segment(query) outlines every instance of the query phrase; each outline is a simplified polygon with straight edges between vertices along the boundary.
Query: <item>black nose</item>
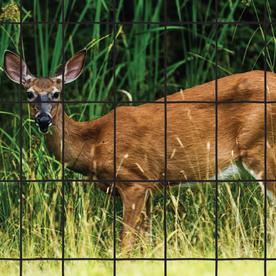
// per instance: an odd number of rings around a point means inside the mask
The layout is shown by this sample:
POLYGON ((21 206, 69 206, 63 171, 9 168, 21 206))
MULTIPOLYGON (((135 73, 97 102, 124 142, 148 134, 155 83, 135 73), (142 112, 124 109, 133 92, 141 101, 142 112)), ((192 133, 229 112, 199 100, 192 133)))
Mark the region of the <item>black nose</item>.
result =
POLYGON ((39 127, 42 132, 45 133, 48 131, 48 127, 51 125, 52 121, 52 119, 49 114, 45 113, 41 113, 39 114, 38 114, 36 118, 35 119, 35 120, 39 127))

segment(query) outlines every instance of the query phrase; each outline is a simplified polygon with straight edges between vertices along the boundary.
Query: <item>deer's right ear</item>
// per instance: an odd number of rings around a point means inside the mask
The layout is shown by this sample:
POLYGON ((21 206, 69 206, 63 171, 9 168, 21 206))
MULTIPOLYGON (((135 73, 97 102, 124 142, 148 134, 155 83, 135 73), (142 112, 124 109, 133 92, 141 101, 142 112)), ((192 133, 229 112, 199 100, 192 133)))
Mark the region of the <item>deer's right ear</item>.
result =
POLYGON ((6 50, 4 54, 4 70, 9 79, 19 84, 22 82, 23 86, 27 81, 33 77, 28 69, 27 65, 26 64, 22 58, 22 61, 20 62, 21 57, 11 51, 7 50, 6 50), (22 77, 21 82, 20 81, 20 77, 22 77), (20 63, 21 65, 21 71, 20 68, 20 63))

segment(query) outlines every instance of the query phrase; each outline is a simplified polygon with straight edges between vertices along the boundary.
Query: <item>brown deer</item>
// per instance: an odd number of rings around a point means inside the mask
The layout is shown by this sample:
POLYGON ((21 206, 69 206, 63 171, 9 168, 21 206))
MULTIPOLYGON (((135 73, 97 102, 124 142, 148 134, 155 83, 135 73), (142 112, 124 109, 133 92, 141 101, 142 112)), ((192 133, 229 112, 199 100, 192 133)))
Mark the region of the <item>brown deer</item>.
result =
MULTIPOLYGON (((131 246, 138 226, 145 220, 144 209, 146 205, 148 192, 162 188, 165 172, 165 130, 164 97, 155 102, 136 106, 116 107, 116 169, 114 173, 114 115, 113 111, 94 121, 78 122, 64 115, 64 160, 69 168, 82 173, 91 179, 110 180, 116 175, 116 191, 120 194, 123 204, 123 215, 122 246, 127 249, 131 246), (156 182, 146 182, 146 180, 156 180, 156 182)), ((259 181, 264 178, 264 124, 264 91, 264 71, 252 71, 218 79, 218 151, 218 175, 220 179, 239 163, 259 181), (253 101, 245 104, 244 101, 253 101)), ((215 167, 216 122, 215 118, 216 106, 213 101, 215 100, 215 81, 178 92, 167 97, 167 178, 169 186, 183 181, 212 179, 216 174, 215 167), (179 101, 200 101, 203 103, 176 103, 179 101)), ((32 108, 33 116, 41 132, 45 134, 48 148, 61 161, 61 151, 63 110, 59 100, 62 87, 62 75, 46 78, 37 78, 30 73, 25 62, 18 55, 6 50, 4 58, 4 69, 8 77, 16 83, 20 83, 20 68, 22 72, 22 84, 27 92, 27 97, 32 108), (47 131, 52 124, 52 132, 47 131)), ((276 179, 275 139, 276 119, 276 107, 272 104, 267 104, 267 180, 276 179)), ((85 61, 86 51, 80 51, 65 64, 64 77, 64 84, 72 82, 80 75, 85 61)), ((267 100, 276 100, 276 74, 267 73, 267 100)), ((271 181, 266 184, 270 195, 276 195, 276 185, 271 181)), ((100 187, 105 190, 112 187, 112 181, 106 181, 100 187)))

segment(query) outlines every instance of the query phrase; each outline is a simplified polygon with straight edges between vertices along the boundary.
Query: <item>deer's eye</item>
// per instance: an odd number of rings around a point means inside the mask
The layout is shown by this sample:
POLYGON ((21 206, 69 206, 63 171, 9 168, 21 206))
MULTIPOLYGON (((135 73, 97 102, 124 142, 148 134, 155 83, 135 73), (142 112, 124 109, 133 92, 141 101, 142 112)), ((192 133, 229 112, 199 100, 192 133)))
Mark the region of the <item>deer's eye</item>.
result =
POLYGON ((29 91, 28 93, 27 91, 27 97, 30 101, 31 100, 35 98, 35 94, 34 93, 29 91))
POLYGON ((54 92, 52 95, 53 100, 54 99, 58 99, 59 98, 59 94, 61 93, 58 92, 54 92))

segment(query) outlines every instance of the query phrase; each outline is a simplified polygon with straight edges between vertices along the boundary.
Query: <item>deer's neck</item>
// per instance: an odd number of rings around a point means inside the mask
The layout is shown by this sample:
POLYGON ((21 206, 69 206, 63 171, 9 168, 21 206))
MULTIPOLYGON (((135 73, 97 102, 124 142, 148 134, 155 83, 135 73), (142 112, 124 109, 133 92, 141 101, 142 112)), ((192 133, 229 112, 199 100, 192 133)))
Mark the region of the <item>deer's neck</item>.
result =
POLYGON ((96 132, 93 126, 94 126, 93 121, 85 122, 78 122, 68 117, 65 113, 63 118, 62 112, 62 106, 57 106, 58 110, 57 113, 53 119, 52 132, 46 135, 46 143, 49 150, 61 163, 63 160, 65 165, 74 170, 83 173, 85 173, 90 169, 87 167, 90 162, 87 160, 90 156, 86 153, 90 150, 91 145, 96 139, 96 132), (62 157, 63 147, 64 145, 64 160, 62 157), (64 118, 64 133, 63 130, 63 120, 64 118), (64 144, 63 141, 63 132, 64 134, 64 144), (89 134, 87 135, 88 130, 89 130, 89 134))

